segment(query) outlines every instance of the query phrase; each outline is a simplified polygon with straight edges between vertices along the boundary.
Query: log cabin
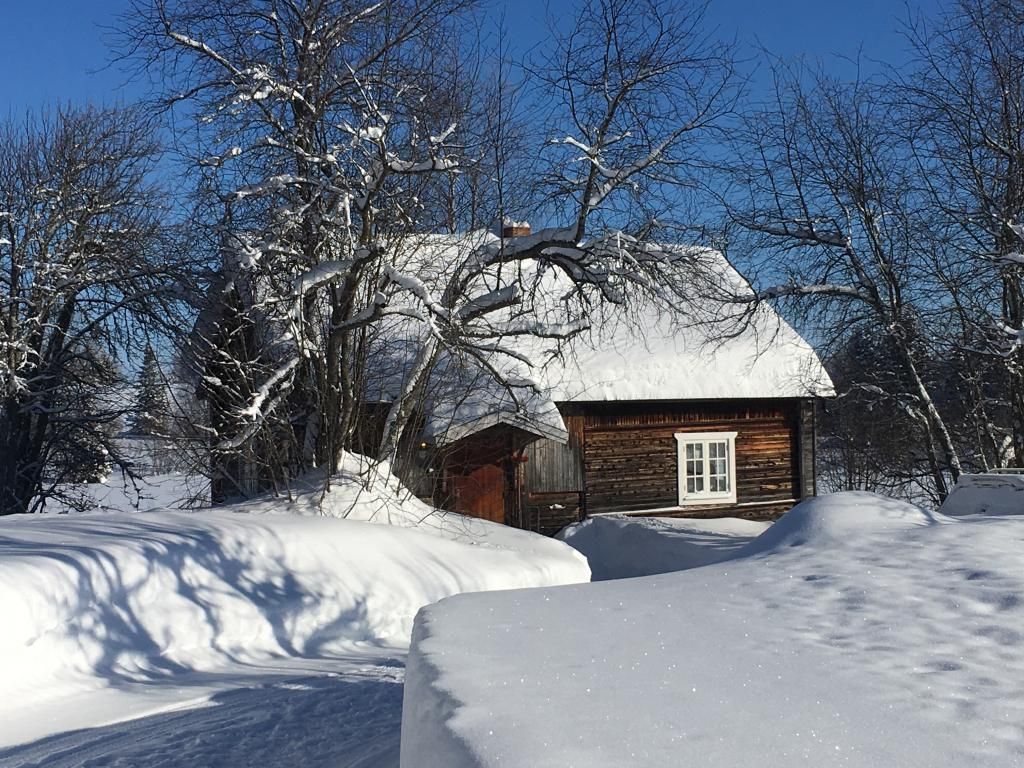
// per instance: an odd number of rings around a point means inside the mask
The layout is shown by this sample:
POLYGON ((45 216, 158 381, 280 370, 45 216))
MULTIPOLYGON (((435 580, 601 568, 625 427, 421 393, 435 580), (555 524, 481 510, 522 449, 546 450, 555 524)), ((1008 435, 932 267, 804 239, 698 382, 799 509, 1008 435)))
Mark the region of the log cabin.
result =
MULTIPOLYGON (((409 487, 438 507, 550 535, 588 516, 614 513, 675 516, 775 518, 815 490, 816 401, 833 394, 831 383, 812 347, 767 306, 735 327, 686 326, 687 308, 668 318, 652 305, 640 304, 625 317, 614 309, 592 318, 592 328, 554 356, 544 354, 535 339, 519 338, 518 356, 536 361, 529 371, 512 372, 536 385, 522 388, 510 402, 508 389, 484 370, 443 358, 406 436, 396 470, 409 487)), ((366 423, 354 448, 370 450, 377 444, 386 406, 409 367, 413 346, 403 330, 381 325, 375 371, 366 372, 366 423)), ((240 343, 247 349, 229 350, 231 359, 248 359, 261 352, 260 332, 234 304, 256 301, 237 292, 247 284, 235 278, 215 312, 200 318, 195 332, 207 350, 240 343)), ((268 463, 258 461, 262 443, 239 452, 211 453, 213 502, 255 495, 288 480, 266 474, 268 463)), ((427 265, 452 262, 461 248, 473 248, 499 235, 482 231, 460 236, 422 236, 415 247, 424 281, 432 279, 427 265)), ((224 399, 234 391, 219 385, 229 374, 216 368, 217 355, 207 355, 197 393, 209 402, 212 424, 238 404, 224 399)), ((705 251, 725 280, 742 280, 719 253, 705 251)), ((521 224, 500 233, 502 238, 529 236, 529 228, 521 224)))
MULTIPOLYGON (((652 306, 641 306, 626 322, 612 314, 596 321, 589 335, 575 339, 569 352, 554 357, 532 372, 540 392, 526 408, 508 406, 507 397, 482 380, 458 383, 463 398, 438 410, 426 416, 419 467, 428 466, 432 483, 417 486, 436 506, 550 535, 590 515, 615 514, 773 519, 815 491, 816 402, 833 394, 831 382, 814 350, 789 324, 768 307, 717 336, 712 329, 687 327, 652 306)), ((741 280, 719 253, 723 273, 741 280)), ((528 343, 521 351, 527 357, 536 349, 528 343)))

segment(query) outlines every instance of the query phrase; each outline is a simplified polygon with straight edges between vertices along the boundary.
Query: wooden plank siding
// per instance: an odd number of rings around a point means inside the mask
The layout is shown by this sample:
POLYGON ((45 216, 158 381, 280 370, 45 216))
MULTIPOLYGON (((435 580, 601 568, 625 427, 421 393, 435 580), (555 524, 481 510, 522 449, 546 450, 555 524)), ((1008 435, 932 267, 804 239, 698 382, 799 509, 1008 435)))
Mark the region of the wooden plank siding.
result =
POLYGON ((582 519, 583 459, 584 421, 582 415, 563 412, 563 420, 569 435, 566 445, 545 438, 532 443, 523 450, 526 460, 523 471, 521 508, 524 516, 521 527, 548 535, 553 535, 566 526, 582 519))
POLYGON ((810 411, 797 400, 772 400, 764 401, 643 402, 572 403, 559 405, 571 436, 567 446, 542 439, 526 448, 527 463, 522 478, 522 506, 527 528, 548 533, 591 513, 646 511, 655 515, 698 517, 737 516, 762 519, 780 516, 798 499, 813 493, 813 451, 813 406, 810 411), (678 507, 678 465, 676 432, 735 431, 737 504, 678 507))
POLYGON ((581 415, 562 415, 569 436, 566 444, 545 439, 537 440, 526 447, 524 452, 527 458, 524 481, 531 492, 554 492, 579 491, 583 486, 583 469, 582 452, 584 421, 581 415))
POLYGON ((581 518, 581 492, 546 492, 526 494, 523 506, 524 513, 523 528, 547 535, 553 535, 569 524, 579 522, 581 518))
POLYGON ((810 497, 816 495, 817 415, 817 402, 813 400, 800 401, 798 425, 799 460, 800 462, 799 473, 801 481, 801 498, 810 497))

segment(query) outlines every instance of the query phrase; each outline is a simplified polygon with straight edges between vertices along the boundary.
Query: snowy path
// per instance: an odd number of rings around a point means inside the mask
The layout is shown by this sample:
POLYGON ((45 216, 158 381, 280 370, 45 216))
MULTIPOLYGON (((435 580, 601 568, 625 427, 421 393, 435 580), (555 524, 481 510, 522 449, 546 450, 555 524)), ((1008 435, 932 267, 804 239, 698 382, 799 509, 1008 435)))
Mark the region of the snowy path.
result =
MULTIPOLYGON (((13 768, 147 767, 152 768, 247 768, 256 765, 269 768, 301 765, 305 768, 394 768, 398 763, 404 660, 399 652, 391 650, 343 659, 289 662, 278 667, 242 670, 173 680, 174 689, 167 694, 180 703, 167 705, 161 712, 109 725, 65 732, 23 745, 0 749, 0 767, 13 768)), ((77 704, 89 708, 91 698, 103 707, 102 695, 84 696, 77 704)), ((128 690, 114 694, 122 699, 145 695, 128 690)))

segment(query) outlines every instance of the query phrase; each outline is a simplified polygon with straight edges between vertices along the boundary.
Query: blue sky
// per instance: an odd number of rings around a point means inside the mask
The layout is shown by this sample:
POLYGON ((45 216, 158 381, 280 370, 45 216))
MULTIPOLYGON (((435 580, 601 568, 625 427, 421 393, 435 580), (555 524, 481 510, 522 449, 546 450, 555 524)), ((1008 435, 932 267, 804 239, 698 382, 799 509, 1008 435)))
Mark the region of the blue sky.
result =
MULTIPOLYGON (((0 48, 0 116, 63 102, 112 103, 135 98, 145 90, 142 83, 126 83, 126 74, 116 67, 109 67, 109 34, 104 31, 128 5, 127 0, 7 0, 3 5, 4 41, 0 48)), ((710 0, 709 19, 725 37, 735 36, 750 47, 757 43, 785 57, 802 55, 829 60, 836 54, 851 56, 862 48, 864 58, 898 62, 905 59, 904 44, 897 32, 897 17, 906 17, 906 8, 901 0, 710 0)), ((511 33, 521 40, 537 39, 545 28, 549 11, 558 17, 570 11, 573 3, 556 0, 505 0, 506 18, 511 33)), ((944 4, 942 0, 910 0, 910 6, 931 15, 944 4)), ((500 10, 503 0, 490 0, 493 7, 500 10)))

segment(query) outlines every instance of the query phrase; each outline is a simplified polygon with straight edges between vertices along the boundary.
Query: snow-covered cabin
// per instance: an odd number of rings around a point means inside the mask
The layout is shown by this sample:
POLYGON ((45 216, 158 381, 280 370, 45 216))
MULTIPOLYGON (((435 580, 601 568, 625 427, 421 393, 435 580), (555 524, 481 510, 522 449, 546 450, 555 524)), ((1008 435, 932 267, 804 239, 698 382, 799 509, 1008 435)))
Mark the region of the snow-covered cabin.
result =
MULTIPOLYGON (((444 508, 548 534, 588 515, 620 512, 681 516, 775 517, 815 490, 815 400, 832 394, 832 385, 812 347, 767 306, 738 324, 688 323, 705 312, 699 288, 692 303, 668 318, 651 302, 595 310, 589 330, 561 346, 529 335, 501 338, 500 345, 514 352, 487 361, 502 372, 502 383, 470 357, 442 354, 403 441, 396 470, 417 493, 444 508)), ((389 400, 401 391, 424 334, 423 324, 405 323, 400 315, 372 326, 377 342, 363 374, 367 409, 355 449, 376 447, 389 400)), ((440 285, 467 255, 530 233, 521 225, 497 235, 484 231, 456 235, 409 236, 396 248, 399 267, 428 285, 440 285)), ((261 475, 260 444, 215 457, 214 501, 275 487, 275 478, 261 475)), ((226 333, 237 325, 230 316, 239 298, 236 278, 216 317, 199 319, 210 345, 245 344, 272 358, 258 328, 226 333)), ((211 355, 205 366, 204 387, 213 425, 232 403, 217 394, 226 373, 214 364, 222 355, 211 355)), ((704 271, 725 282, 746 285, 718 252, 680 248, 680 256, 700 255, 704 271)), ((557 285, 541 308, 550 323, 565 315, 557 285)))
MULTIPOLYGON (((427 464, 434 482, 416 487, 441 507, 544 533, 554 533, 567 524, 598 513, 633 513, 680 516, 771 518, 782 514, 799 500, 815 493, 815 400, 833 394, 832 385, 812 347, 767 306, 740 325, 723 327, 720 339, 713 326, 689 326, 649 305, 632 306, 624 319, 615 309, 593 319, 590 332, 573 340, 559 355, 543 355, 543 343, 529 337, 502 342, 536 364, 525 374, 537 387, 522 387, 515 397, 480 370, 438 377, 442 381, 424 403, 421 468, 427 464)), ((720 254, 705 251, 725 280, 742 280, 720 254)), ((436 240, 429 247, 442 250, 452 245, 436 240)), ((521 228, 505 237, 530 234, 521 228)))

